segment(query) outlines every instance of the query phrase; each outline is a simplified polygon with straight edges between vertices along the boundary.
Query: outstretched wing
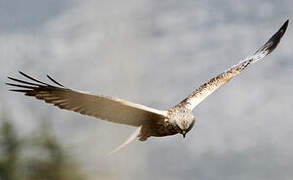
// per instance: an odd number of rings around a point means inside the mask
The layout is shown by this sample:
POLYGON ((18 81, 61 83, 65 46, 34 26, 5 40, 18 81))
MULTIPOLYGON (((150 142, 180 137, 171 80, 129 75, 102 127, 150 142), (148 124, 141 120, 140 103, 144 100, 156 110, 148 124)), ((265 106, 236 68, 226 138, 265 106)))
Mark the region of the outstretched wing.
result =
POLYGON ((284 34, 287 28, 289 20, 287 20, 277 32, 261 47, 251 56, 250 56, 244 60, 233 66, 231 68, 215 77, 211 79, 207 82, 191 93, 189 96, 176 106, 184 106, 190 110, 192 111, 192 109, 196 106, 208 96, 214 92, 217 89, 226 83, 233 77, 237 75, 242 71, 252 64, 263 58, 274 50, 278 44, 280 40, 284 34))
POLYGON ((12 91, 23 93, 28 96, 33 96, 38 99, 45 101, 47 103, 52 104, 60 108, 80 113, 86 115, 95 117, 101 119, 116 123, 124 124, 139 127, 145 122, 149 120, 164 120, 168 112, 155 109, 138 104, 127 101, 117 98, 101 96, 94 95, 76 91, 66 88, 62 85, 47 75, 47 77, 57 86, 55 86, 42 82, 27 75, 22 72, 19 72, 20 74, 29 79, 33 81, 29 82, 14 78, 8 77, 11 81, 12 80, 18 83, 17 84, 9 83, 5 83, 18 89, 9 89, 12 91))

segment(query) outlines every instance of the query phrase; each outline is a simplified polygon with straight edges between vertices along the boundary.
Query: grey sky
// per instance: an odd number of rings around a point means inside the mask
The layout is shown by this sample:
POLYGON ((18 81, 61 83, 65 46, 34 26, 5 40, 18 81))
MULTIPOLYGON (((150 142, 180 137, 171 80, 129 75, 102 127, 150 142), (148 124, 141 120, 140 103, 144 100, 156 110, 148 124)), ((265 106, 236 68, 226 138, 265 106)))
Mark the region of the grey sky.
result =
MULTIPOLYGON (((17 74, 17 70, 22 70, 43 80, 48 73, 68 87, 118 97, 164 110, 177 103, 202 83, 226 69, 252 53, 277 30, 282 23, 288 18, 292 19, 292 10, 293 4, 291 0, 273 1, 252 0, 246 1, 189 1, 180 2, 172 0, 168 1, 113 1, 109 0, 89 1, 53 1, 43 2, 30 0, 25 2, 2 0, 0 4, 0 77, 2 84, 7 81, 5 76, 17 74)), ((107 160, 103 156, 122 142, 134 129, 130 127, 116 125, 86 117, 71 112, 63 111, 30 98, 8 92, 6 86, 1 85, 0 104, 9 108, 24 133, 29 132, 33 125, 43 120, 54 123, 54 132, 63 139, 68 148, 74 148, 74 156, 82 161, 84 169, 92 173, 103 174, 111 179, 202 179, 292 179, 293 157, 292 150, 293 120, 292 102, 293 82, 293 52, 292 29, 290 23, 288 30, 276 51, 262 62, 256 64, 209 97, 193 111, 197 121, 197 127, 190 132, 184 140, 181 136, 152 139, 146 142, 136 142, 107 160)))
POLYGON ((0 3, 0 28, 1 28, 0 32, 3 33, 20 31, 31 31, 49 21, 50 19, 55 18, 66 8, 66 1, 52 0, 47 1, 29 0, 24 1, 20 0, 2 0, 0 3))

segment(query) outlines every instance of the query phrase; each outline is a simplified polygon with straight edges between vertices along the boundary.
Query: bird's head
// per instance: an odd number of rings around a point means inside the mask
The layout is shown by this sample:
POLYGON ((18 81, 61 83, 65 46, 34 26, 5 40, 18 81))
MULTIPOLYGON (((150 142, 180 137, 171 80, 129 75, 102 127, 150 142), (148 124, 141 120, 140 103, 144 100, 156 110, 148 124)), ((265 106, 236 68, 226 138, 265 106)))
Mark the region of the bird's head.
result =
POLYGON ((176 122, 176 129, 178 133, 182 134, 185 139, 186 132, 187 134, 193 127, 195 123, 195 117, 190 113, 176 113, 175 124, 176 122))

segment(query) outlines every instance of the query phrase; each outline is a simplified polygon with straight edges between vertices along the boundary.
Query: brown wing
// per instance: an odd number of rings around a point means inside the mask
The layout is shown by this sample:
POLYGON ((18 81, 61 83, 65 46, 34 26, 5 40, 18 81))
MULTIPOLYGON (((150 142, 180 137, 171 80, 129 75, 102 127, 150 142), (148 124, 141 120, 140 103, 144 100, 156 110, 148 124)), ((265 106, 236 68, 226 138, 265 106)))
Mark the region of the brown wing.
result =
POLYGON ((252 64, 263 58, 267 55, 271 53, 277 46, 280 40, 284 34, 287 28, 289 20, 287 20, 277 32, 261 47, 251 56, 247 58, 239 63, 231 67, 231 68, 215 77, 211 79, 207 82, 191 93, 189 96, 176 106, 184 106, 189 109, 191 110, 212 93, 226 83, 233 77, 237 75, 242 71, 252 64))
POLYGON ((10 77, 8 78, 21 84, 5 83, 8 85, 16 87, 21 89, 11 89, 11 91, 19 92, 23 93, 28 96, 33 96, 38 99, 43 100, 47 103, 52 104, 60 108, 80 113, 86 115, 109 121, 116 123, 124 124, 134 126, 141 126, 145 121, 152 120, 164 120, 168 112, 155 109, 138 104, 123 100, 122 99, 95 95, 80 92, 65 88, 64 86, 57 82, 49 76, 47 77, 58 86, 55 86, 42 82, 27 75, 22 72, 19 73, 34 82, 29 82, 10 77))

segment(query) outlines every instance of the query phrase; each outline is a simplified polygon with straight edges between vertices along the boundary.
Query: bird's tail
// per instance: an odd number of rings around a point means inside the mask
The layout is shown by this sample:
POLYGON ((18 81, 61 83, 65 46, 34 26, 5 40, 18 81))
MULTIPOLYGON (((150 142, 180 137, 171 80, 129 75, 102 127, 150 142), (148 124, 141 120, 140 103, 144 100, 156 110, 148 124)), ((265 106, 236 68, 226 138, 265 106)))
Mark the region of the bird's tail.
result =
POLYGON ((107 156, 113 155, 112 154, 116 153, 126 146, 127 145, 129 144, 136 139, 139 135, 141 131, 142 126, 139 126, 134 133, 131 134, 125 142, 109 153, 108 152, 107 156))

